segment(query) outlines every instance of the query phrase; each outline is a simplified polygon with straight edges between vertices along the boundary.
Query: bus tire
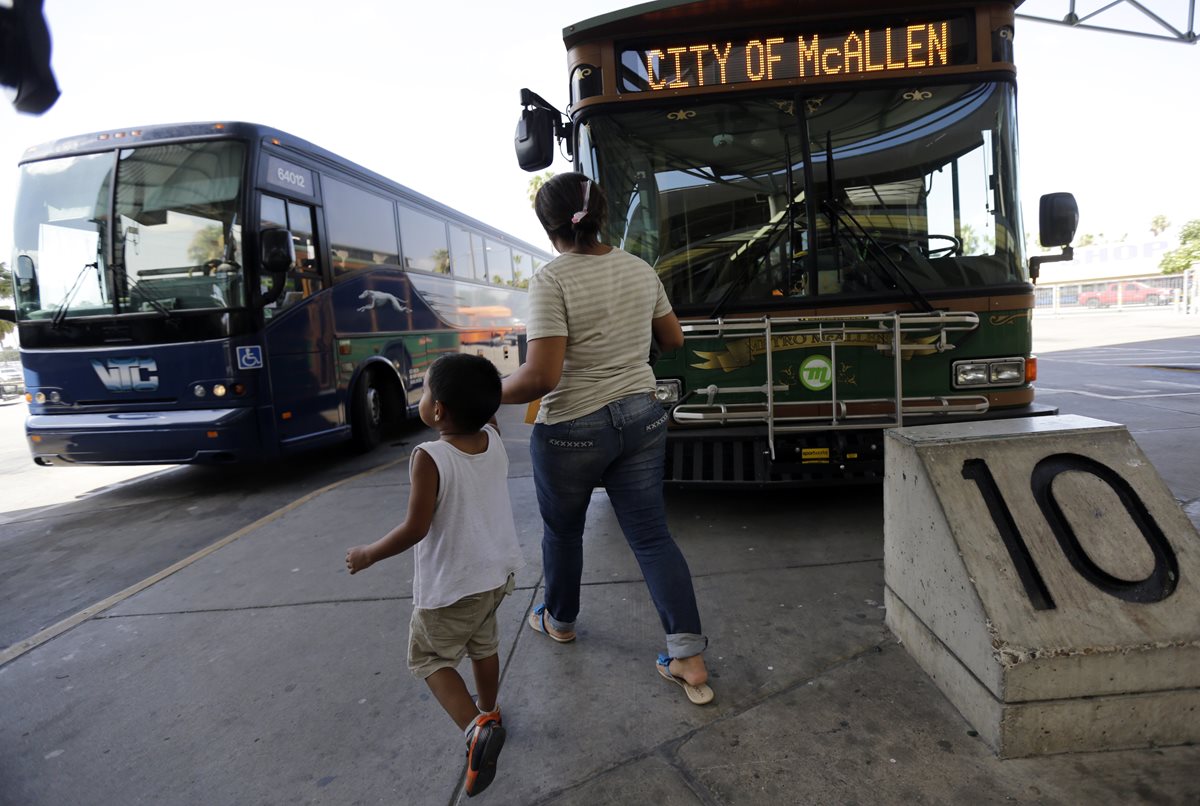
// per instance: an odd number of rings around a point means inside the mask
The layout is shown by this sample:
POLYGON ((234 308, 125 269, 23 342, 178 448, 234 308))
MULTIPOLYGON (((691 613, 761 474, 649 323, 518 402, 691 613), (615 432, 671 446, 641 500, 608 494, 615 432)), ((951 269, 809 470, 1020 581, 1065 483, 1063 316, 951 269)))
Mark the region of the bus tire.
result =
POLYGON ((364 453, 373 450, 382 442, 385 424, 389 415, 387 403, 388 397, 386 390, 379 382, 379 373, 367 369, 356 385, 352 403, 352 413, 351 426, 352 442, 356 450, 364 453))

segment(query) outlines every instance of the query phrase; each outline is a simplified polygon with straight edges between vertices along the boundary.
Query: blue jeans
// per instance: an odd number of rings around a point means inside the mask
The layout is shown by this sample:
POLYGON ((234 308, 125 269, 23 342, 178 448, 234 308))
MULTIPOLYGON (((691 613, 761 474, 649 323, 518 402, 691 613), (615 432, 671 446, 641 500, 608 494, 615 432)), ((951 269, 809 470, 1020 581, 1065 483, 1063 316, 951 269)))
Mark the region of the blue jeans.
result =
POLYGON ((580 590, 583 562, 583 535, 587 508, 595 486, 605 487, 623 532, 637 560, 666 634, 670 657, 691 657, 706 648, 688 564, 668 531, 662 489, 668 415, 650 394, 640 394, 615 401, 590 414, 563 423, 535 425, 531 440, 531 453, 537 494, 544 527, 542 543, 546 609, 554 628, 571 631, 580 608, 580 590))

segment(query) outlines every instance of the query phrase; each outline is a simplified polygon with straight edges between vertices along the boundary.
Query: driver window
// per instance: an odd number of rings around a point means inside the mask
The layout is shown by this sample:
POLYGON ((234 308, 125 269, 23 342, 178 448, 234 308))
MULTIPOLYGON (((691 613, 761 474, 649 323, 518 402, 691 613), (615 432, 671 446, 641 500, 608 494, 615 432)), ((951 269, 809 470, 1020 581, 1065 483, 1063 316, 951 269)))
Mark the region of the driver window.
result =
MULTIPOLYGON (((962 255, 966 256, 995 254, 996 242, 994 223, 990 212, 994 207, 990 185, 989 146, 990 132, 983 132, 984 136, 977 147, 936 170, 927 177, 929 189, 927 201, 928 215, 928 232, 952 234, 962 241, 962 255)), ((931 241, 929 248, 935 251, 947 247, 947 241, 931 241)))
POLYGON ((267 309, 283 310, 320 291, 323 286, 323 278, 315 236, 315 210, 311 207, 264 194, 261 201, 260 230, 270 227, 285 227, 291 232, 296 255, 296 266, 288 273, 285 290, 276 302, 267 309))

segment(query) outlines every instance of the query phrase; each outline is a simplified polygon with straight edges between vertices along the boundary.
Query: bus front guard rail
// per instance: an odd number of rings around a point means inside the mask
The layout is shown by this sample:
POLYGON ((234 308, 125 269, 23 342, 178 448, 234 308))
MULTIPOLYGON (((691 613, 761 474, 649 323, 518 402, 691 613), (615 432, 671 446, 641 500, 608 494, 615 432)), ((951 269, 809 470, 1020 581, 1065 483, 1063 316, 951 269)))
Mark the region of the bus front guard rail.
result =
POLYGON ((690 321, 683 325, 685 340, 718 337, 750 337, 760 334, 764 340, 764 384, 758 387, 737 387, 738 393, 756 393, 765 395, 763 404, 737 404, 713 406, 715 394, 735 393, 712 385, 705 390, 710 400, 705 405, 681 403, 674 408, 672 416, 680 424, 690 419, 724 424, 730 421, 766 422, 769 458, 776 459, 776 434, 860 427, 843 421, 857 418, 839 397, 836 371, 838 346, 870 346, 892 357, 894 397, 849 402, 858 407, 865 402, 890 409, 890 417, 881 412, 869 415, 880 428, 903 427, 905 415, 919 416, 951 411, 980 413, 988 411, 988 399, 978 396, 925 397, 907 399, 903 397, 903 355, 920 350, 942 353, 955 347, 946 340, 948 332, 966 332, 978 329, 979 318, 975 312, 931 312, 795 317, 763 317, 756 319, 723 319, 690 321), (833 373, 829 400, 813 402, 829 408, 829 415, 777 416, 775 393, 790 388, 773 383, 774 337, 795 336, 815 337, 814 346, 828 347, 833 373), (904 337, 933 333, 933 339, 904 344, 904 337), (855 336, 879 339, 878 343, 863 345, 855 336), (917 402, 935 400, 934 406, 917 402))
MULTIPOLYGON (((810 414, 775 415, 775 433, 799 433, 817 431, 861 428, 868 421, 887 427, 895 425, 879 413, 852 413, 852 408, 872 406, 891 409, 895 407, 895 398, 863 398, 857 399, 794 402, 786 404, 790 409, 819 408, 833 407, 835 414, 810 414)), ((676 423, 706 423, 718 425, 766 424, 767 420, 766 403, 723 404, 719 403, 679 403, 671 415, 676 423)), ((903 398, 902 411, 905 416, 932 416, 940 414, 984 414, 990 409, 988 398, 981 395, 919 397, 903 398)), ((756 387, 722 388, 718 393, 761 393, 763 389, 756 387)), ((776 386, 776 391, 785 391, 787 386, 776 386)), ((700 395, 707 390, 696 390, 700 395)))

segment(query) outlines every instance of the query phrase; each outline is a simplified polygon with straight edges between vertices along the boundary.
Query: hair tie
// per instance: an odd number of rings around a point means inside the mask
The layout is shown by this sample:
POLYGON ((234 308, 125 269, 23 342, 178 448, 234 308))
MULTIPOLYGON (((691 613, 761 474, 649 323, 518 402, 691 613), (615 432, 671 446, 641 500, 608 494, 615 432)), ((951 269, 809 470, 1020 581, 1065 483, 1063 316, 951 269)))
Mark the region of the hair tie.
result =
POLYGON ((592 181, 588 178, 584 183, 583 209, 573 214, 571 218, 572 225, 576 225, 581 222, 583 218, 587 215, 592 181))

